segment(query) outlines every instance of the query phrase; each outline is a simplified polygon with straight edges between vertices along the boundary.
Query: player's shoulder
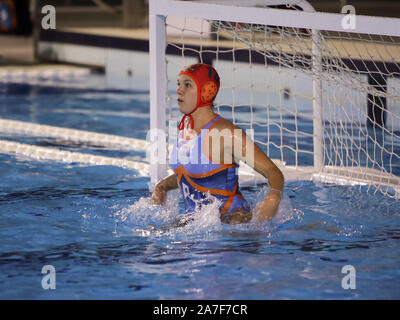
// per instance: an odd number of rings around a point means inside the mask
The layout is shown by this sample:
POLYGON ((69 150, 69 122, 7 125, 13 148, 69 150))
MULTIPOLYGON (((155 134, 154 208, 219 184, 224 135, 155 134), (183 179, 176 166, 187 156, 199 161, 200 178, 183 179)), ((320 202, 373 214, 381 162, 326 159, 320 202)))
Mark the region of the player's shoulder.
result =
POLYGON ((219 130, 227 129, 232 130, 239 128, 236 126, 230 121, 224 118, 222 118, 217 121, 216 121, 214 126, 212 127, 218 130, 219 130))

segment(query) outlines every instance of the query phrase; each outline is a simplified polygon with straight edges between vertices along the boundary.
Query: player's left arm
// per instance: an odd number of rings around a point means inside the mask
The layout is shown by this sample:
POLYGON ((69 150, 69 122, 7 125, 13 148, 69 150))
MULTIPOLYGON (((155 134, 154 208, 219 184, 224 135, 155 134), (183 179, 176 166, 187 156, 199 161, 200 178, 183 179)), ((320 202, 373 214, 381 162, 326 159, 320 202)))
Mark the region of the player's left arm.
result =
POLYGON ((232 124, 231 131, 233 135, 232 143, 230 144, 232 155, 237 163, 239 159, 244 162, 266 178, 270 186, 270 190, 265 199, 258 204, 256 210, 256 217, 260 220, 266 221, 272 219, 277 212, 281 198, 282 191, 284 186, 284 177, 281 171, 270 158, 266 156, 264 152, 247 136, 245 132, 238 127, 232 124))

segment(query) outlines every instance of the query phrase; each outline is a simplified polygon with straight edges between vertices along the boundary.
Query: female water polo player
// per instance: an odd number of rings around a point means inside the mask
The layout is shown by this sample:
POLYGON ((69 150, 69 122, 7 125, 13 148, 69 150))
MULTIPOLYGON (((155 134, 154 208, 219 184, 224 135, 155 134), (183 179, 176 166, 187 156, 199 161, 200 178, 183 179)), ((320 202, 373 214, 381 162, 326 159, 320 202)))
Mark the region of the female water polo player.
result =
POLYGON ((205 64, 194 64, 182 70, 179 74, 177 84, 177 94, 179 109, 184 115, 179 124, 179 131, 178 138, 171 155, 170 164, 175 173, 158 182, 154 188, 152 198, 155 204, 163 205, 167 191, 179 187, 183 195, 186 213, 192 213, 203 205, 209 203, 214 197, 222 201, 219 208, 221 221, 233 224, 247 222, 252 218, 251 207, 239 191, 238 182, 238 167, 237 162, 241 160, 250 165, 258 172, 268 179, 270 190, 266 198, 257 205, 254 212, 257 219, 265 221, 273 218, 278 209, 284 184, 284 179, 281 171, 262 151, 258 146, 251 141, 241 129, 219 115, 214 113, 213 103, 219 89, 220 81, 218 74, 212 66, 205 64))

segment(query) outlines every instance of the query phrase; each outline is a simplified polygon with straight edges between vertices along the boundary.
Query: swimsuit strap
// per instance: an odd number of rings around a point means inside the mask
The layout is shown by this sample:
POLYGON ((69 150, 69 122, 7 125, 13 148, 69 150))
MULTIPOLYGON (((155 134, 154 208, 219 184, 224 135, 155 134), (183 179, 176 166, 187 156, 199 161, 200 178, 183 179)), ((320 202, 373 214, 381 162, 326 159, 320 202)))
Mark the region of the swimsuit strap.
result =
POLYGON ((201 129, 201 130, 205 129, 203 130, 208 130, 215 122, 223 118, 219 115, 216 115, 208 124, 201 129))

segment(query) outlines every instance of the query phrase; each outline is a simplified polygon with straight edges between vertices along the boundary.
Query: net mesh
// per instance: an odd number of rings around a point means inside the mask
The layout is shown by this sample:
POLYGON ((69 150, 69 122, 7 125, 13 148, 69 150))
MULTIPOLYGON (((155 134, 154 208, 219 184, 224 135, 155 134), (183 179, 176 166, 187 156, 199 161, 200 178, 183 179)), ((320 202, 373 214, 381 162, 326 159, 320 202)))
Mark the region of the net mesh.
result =
POLYGON ((304 168, 315 167, 314 158, 315 151, 313 138, 315 134, 313 104, 317 96, 312 84, 316 79, 320 82, 322 129, 322 147, 323 167, 314 173, 314 177, 325 177, 321 180, 339 183, 354 183, 367 185, 369 189, 393 197, 399 197, 400 154, 400 38, 339 31, 333 32, 265 25, 259 25, 237 22, 197 20, 180 17, 167 17, 167 43, 166 52, 170 130, 170 144, 176 138, 176 125, 181 116, 176 105, 176 76, 183 66, 197 62, 212 63, 220 75, 221 87, 215 106, 215 111, 242 128, 254 130, 254 140, 270 158, 279 160, 287 166, 300 171, 304 168))

